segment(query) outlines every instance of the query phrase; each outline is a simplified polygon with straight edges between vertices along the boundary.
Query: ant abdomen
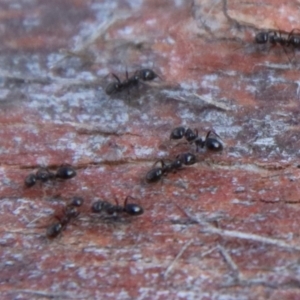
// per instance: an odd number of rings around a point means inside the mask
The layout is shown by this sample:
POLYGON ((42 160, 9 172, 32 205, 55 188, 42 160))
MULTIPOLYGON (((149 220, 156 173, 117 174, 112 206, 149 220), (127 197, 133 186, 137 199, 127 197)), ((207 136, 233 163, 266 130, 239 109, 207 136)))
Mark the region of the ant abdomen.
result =
POLYGON ((125 212, 130 215, 139 215, 143 214, 144 211, 142 207, 136 204, 130 203, 128 204, 126 204, 123 209, 124 211, 125 212))
POLYGON ((57 177, 55 178, 64 179, 70 179, 76 176, 76 172, 74 168, 72 166, 68 165, 61 165, 58 169, 55 175, 57 177))
POLYGON ((25 178, 24 183, 26 187, 31 187, 35 185, 37 180, 37 179, 35 174, 30 174, 25 178))
POLYGON ((180 127, 182 126, 178 127, 177 127, 173 129, 170 135, 170 139, 180 139, 184 136, 186 131, 185 127, 180 127))
POLYGON ((116 82, 111 82, 113 83, 109 83, 105 90, 105 91, 107 95, 111 95, 119 92, 122 91, 122 85, 120 83, 116 82))
POLYGON ((52 224, 47 228, 46 232, 46 236, 49 238, 54 238, 58 236, 61 232, 63 228, 62 224, 59 222, 52 224))
POLYGON ((152 183, 157 182, 160 180, 163 175, 163 169, 158 167, 151 169, 146 175, 146 180, 148 183, 152 183))

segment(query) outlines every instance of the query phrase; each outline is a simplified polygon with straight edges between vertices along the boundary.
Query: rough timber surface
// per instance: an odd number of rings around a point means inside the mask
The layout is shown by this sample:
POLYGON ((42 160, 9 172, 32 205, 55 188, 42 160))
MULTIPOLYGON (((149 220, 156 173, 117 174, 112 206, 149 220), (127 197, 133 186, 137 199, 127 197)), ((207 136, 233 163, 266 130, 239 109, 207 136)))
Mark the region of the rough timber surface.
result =
POLYGON ((299 115, 300 53, 292 48, 257 46, 252 42, 256 33, 265 29, 290 31, 299 27, 300 1, 161 0, 95 1, 90 0, 12 1, 0 0, 0 12, 0 139, 0 198, 0 299, 147 299, 300 299, 299 179, 300 138, 299 115), (195 151, 192 145, 176 145, 168 140, 172 128, 181 125, 197 128, 203 137, 209 129, 220 134, 225 147, 222 153, 198 152, 198 163, 168 176, 156 184, 146 184, 142 179, 157 159, 169 159, 184 151, 195 151), (110 221, 95 217, 90 212, 91 203, 99 198, 114 202, 117 197, 121 203, 127 195, 134 196, 146 212, 138 217, 124 217, 110 221), (145 67, 154 69, 162 78, 109 98, 105 93, 105 86, 114 79, 108 74, 115 73, 124 81, 126 70, 130 73, 145 67), (45 229, 72 195, 84 196, 85 204, 80 215, 54 240, 45 239, 45 229), (24 189, 24 177, 41 165, 54 169, 63 163, 70 163, 76 168, 77 177, 65 182, 53 182, 24 189))

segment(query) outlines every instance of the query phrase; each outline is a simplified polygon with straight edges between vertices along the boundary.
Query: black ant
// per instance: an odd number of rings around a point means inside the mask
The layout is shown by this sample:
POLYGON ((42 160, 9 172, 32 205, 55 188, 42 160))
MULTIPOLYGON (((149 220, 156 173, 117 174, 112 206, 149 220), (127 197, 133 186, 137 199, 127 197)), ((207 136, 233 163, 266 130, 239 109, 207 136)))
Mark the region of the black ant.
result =
POLYGON ((184 137, 190 143, 195 143, 196 147, 197 147, 197 151, 201 148, 205 147, 209 150, 214 151, 219 151, 223 150, 223 146, 221 142, 215 138, 211 138, 210 136, 213 132, 217 137, 219 137, 214 131, 210 131, 209 130, 204 140, 198 136, 198 130, 196 129, 193 131, 192 129, 188 128, 187 129, 183 127, 178 127, 174 129, 173 130, 170 135, 170 139, 180 139, 184 137))
POLYGON ((256 34, 255 38, 255 42, 258 44, 265 44, 270 43, 272 47, 273 46, 277 44, 281 45, 289 60, 290 62, 286 49, 286 47, 292 46, 295 49, 300 48, 300 34, 295 33, 295 31, 299 29, 294 29, 289 32, 281 31, 282 30, 274 31, 275 30, 267 31, 263 31, 256 34))
POLYGON ((145 81, 149 81, 153 80, 158 77, 159 77, 153 70, 149 69, 142 69, 137 71, 136 71, 133 76, 129 77, 127 70, 126 73, 126 79, 122 82, 116 74, 112 73, 112 75, 116 80, 116 82, 109 83, 105 90, 107 95, 110 95, 121 92, 127 89, 129 89, 139 84, 140 80, 145 81))
POLYGON ((157 182, 158 181, 164 176, 171 172, 175 172, 183 167, 181 166, 184 165, 190 165, 195 164, 197 160, 195 155, 191 153, 187 153, 179 154, 174 161, 170 161, 172 162, 168 164, 166 164, 164 160, 160 160, 155 163, 154 166, 158 163, 160 163, 162 167, 156 167, 151 169, 146 175, 146 182, 151 183, 157 182))
POLYGON ((84 201, 83 198, 79 197, 73 197, 73 198, 68 205, 64 208, 63 215, 61 218, 56 217, 59 221, 52 224, 47 228, 46 232, 46 236, 49 238, 54 238, 56 237, 64 230, 71 220, 76 218, 81 213, 76 209, 82 205, 84 201))
POLYGON ((265 44, 269 42, 270 44, 274 45, 279 44, 283 46, 288 46, 289 44, 289 39, 290 35, 286 32, 282 31, 263 31, 258 33, 257 33, 255 37, 255 42, 259 44, 265 44))
POLYGON ((31 173, 25 178, 24 183, 26 187, 31 187, 35 185, 37 181, 46 182, 50 180, 58 179, 62 179, 65 180, 70 179, 76 176, 76 172, 74 168, 70 165, 66 164, 64 164, 59 167, 55 173, 54 173, 43 167, 39 168, 35 174, 31 173))
POLYGON ((280 31, 263 31, 256 34, 255 38, 255 42, 259 44, 265 44, 269 42, 270 44, 274 45, 279 44, 283 46, 288 46, 292 45, 296 48, 300 46, 300 34, 295 34, 294 32, 299 29, 294 29, 290 32, 280 31))
POLYGON ((128 195, 125 199, 123 207, 118 204, 114 205, 106 201, 100 200, 97 201, 93 203, 91 210, 95 213, 99 213, 104 212, 109 215, 115 215, 121 213, 125 213, 132 216, 135 216, 143 214, 144 210, 143 209, 140 205, 132 203, 128 203, 128 199, 130 198, 134 199, 133 197, 129 196, 128 195))

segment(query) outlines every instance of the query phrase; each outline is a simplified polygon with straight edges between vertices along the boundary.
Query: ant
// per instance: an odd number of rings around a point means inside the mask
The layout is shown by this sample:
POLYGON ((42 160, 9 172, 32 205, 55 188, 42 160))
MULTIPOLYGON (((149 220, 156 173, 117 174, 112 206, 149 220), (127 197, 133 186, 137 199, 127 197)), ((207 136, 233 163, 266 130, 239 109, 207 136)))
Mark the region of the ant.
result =
POLYGON ((292 46, 295 49, 300 48, 300 34, 294 32, 299 29, 294 29, 289 32, 281 31, 282 30, 276 31, 272 30, 268 31, 263 31, 256 34, 255 38, 255 42, 258 44, 267 44, 268 42, 272 45, 270 46, 274 46, 277 44, 281 45, 289 60, 290 62, 286 49, 286 47, 292 46))
POLYGON ((144 210, 143 209, 140 205, 132 203, 128 203, 128 198, 134 199, 133 197, 129 196, 127 196, 124 201, 123 207, 119 205, 117 200, 116 199, 117 204, 115 205, 103 200, 99 200, 93 203, 92 207, 91 208, 92 212, 97 213, 105 212, 106 214, 111 215, 115 215, 121 213, 125 213, 132 216, 135 216, 143 214, 144 210))
POLYGON ((46 182, 50 180, 59 179, 65 180, 70 179, 76 176, 76 172, 74 168, 70 165, 68 164, 64 164, 59 167, 55 173, 54 173, 43 167, 39 168, 35 174, 32 173, 28 175, 25 179, 24 183, 27 188, 31 187, 35 185, 37 181, 46 182))
POLYGON ((83 198, 79 197, 73 197, 73 198, 70 202, 64 209, 63 216, 60 218, 56 217, 59 221, 52 224, 47 228, 46 232, 46 236, 49 238, 54 238, 56 237, 64 230, 71 220, 76 218, 81 213, 76 209, 82 205, 84 201, 83 198))
POLYGON ((160 160, 155 163, 154 166, 158 163, 160 163, 162 167, 156 167, 151 169, 146 175, 146 182, 151 183, 157 182, 158 181, 164 176, 171 172, 175 172, 180 169, 181 169, 183 165, 190 165, 195 164, 197 160, 195 155, 191 153, 187 152, 187 153, 178 154, 175 160, 168 164, 165 163, 164 160, 160 160))
POLYGON ((210 137, 212 133, 219 137, 217 133, 213 131, 208 131, 206 136, 205 139, 202 138, 198 136, 198 130, 196 129, 193 131, 192 129, 183 127, 178 127, 174 129, 173 130, 170 135, 170 139, 180 139, 184 137, 190 143, 195 143, 196 147, 196 151, 198 152, 199 148, 203 148, 205 147, 209 150, 217 152, 223 150, 223 146, 221 142, 218 139, 210 137))
POLYGON ((136 71, 133 76, 129 77, 127 70, 126 73, 126 79, 122 82, 116 74, 112 73, 111 74, 116 80, 116 82, 109 83, 105 90, 107 95, 111 95, 131 88, 138 85, 140 81, 140 80, 145 81, 149 81, 153 80, 158 77, 159 77, 153 70, 149 69, 143 69, 136 71))
POLYGON ((286 32, 282 31, 263 31, 258 33, 257 33, 255 37, 255 42, 259 44, 265 44, 269 42, 270 44, 274 45, 279 44, 283 46, 289 46, 290 42, 289 40, 291 35, 286 32))
POLYGON ((299 29, 294 29, 289 32, 281 31, 263 31, 256 34, 255 38, 255 42, 259 44, 265 44, 268 42, 273 45, 279 44, 283 46, 288 46, 292 45, 296 48, 300 46, 300 34, 295 34, 294 32, 299 29))

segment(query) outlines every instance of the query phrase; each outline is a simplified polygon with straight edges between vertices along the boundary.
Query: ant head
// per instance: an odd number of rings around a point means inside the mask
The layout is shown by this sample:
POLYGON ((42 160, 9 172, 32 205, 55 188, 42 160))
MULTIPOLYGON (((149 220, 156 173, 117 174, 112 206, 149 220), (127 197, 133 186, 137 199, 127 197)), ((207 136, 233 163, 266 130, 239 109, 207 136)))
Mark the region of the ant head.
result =
POLYGON ((46 235, 49 238, 53 238, 57 236, 58 236, 61 231, 63 226, 62 225, 61 223, 55 223, 51 225, 47 228, 46 235))
POLYGON ((263 44, 267 43, 268 39, 268 32, 260 32, 256 34, 255 38, 255 42, 259 44, 263 44))
POLYGON ((186 131, 184 127, 177 127, 173 129, 170 135, 170 139, 181 139, 184 135, 186 131))
POLYGON ((33 187, 31 186, 35 185, 37 179, 35 174, 30 174, 25 178, 24 183, 26 187, 33 187))
POLYGON ((76 197, 73 197, 68 205, 69 206, 75 207, 79 207, 82 206, 82 205, 84 201, 84 199, 80 197, 74 196, 76 197))
POLYGON ((198 132, 195 128, 195 131, 191 130, 193 129, 188 128, 185 133, 184 135, 187 141, 190 142, 194 140, 198 137, 198 132))

